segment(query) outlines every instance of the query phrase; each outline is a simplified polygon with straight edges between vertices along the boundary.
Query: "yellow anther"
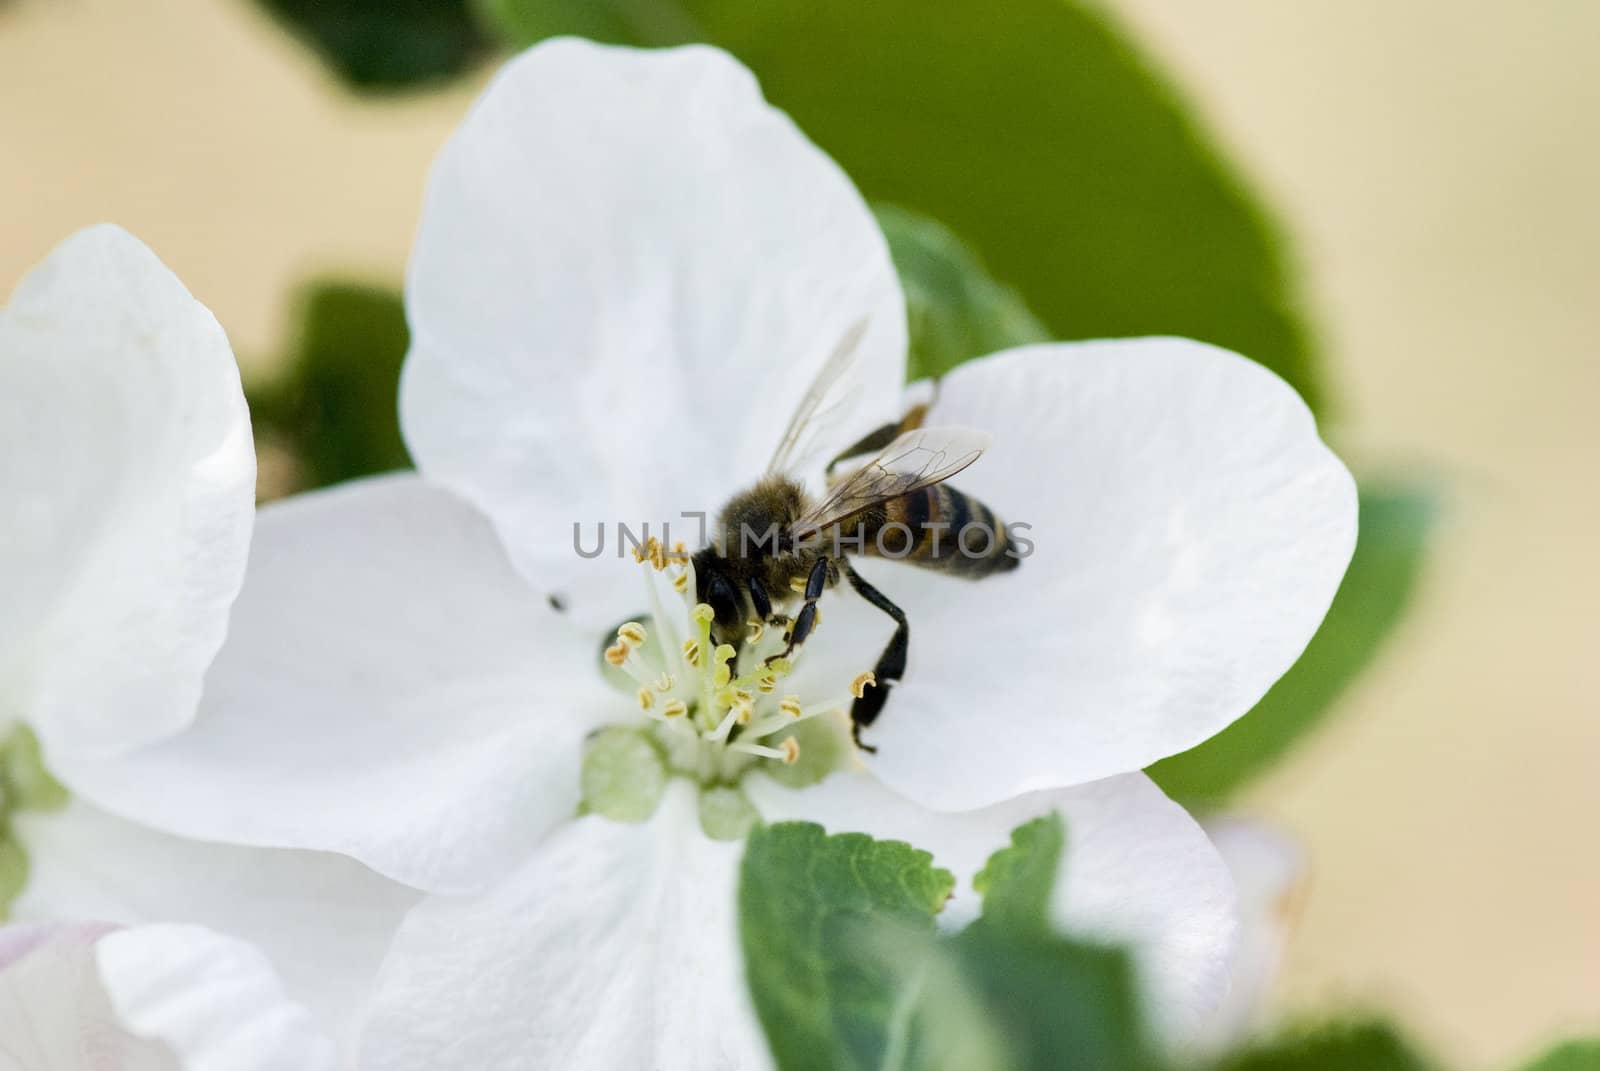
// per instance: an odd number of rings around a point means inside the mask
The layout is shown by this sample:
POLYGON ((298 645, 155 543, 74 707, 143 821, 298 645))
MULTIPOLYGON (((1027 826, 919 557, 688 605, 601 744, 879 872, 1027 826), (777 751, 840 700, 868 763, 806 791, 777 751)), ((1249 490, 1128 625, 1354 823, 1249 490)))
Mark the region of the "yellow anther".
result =
POLYGON ((750 643, 758 643, 763 636, 765 631, 765 625, 759 620, 752 619, 747 622, 747 637, 750 643))
POLYGON ((713 608, 709 604, 703 603, 697 603, 693 610, 693 616, 696 621, 703 624, 709 624, 714 620, 715 614, 713 608))
POLYGON ((784 739, 781 744, 783 755, 782 761, 787 765, 793 765, 798 761, 800 754, 800 746, 795 737, 789 736, 784 739))
POLYGON ((757 691, 764 695, 768 695, 772 693, 776 690, 776 680, 770 676, 764 676, 757 681, 756 685, 757 691))
POLYGON ((620 626, 617 631, 618 640, 623 644, 631 648, 643 645, 647 638, 647 632, 639 622, 629 621, 620 626))
POLYGON ((682 647, 684 659, 691 667, 700 668, 701 648, 699 642, 694 639, 684 640, 682 647))
POLYGON ((688 554, 685 543, 681 540, 675 541, 671 549, 671 557, 678 560, 683 560, 687 558, 688 554))
POLYGON ((606 648, 604 655, 606 661, 614 667, 621 667, 628 657, 629 649, 626 644, 620 642, 606 648))
POLYGON ((688 582, 688 575, 686 571, 677 573, 672 580, 672 585, 675 591, 680 594, 684 594, 687 590, 688 582))
POLYGON ((712 686, 719 689, 728 685, 733 677, 729 664, 737 653, 731 645, 725 644, 720 644, 714 649, 713 656, 714 668, 712 678, 712 686))
POLYGON ((663 716, 668 719, 672 719, 684 716, 687 712, 688 708, 684 701, 677 699, 673 699, 666 702, 662 710, 663 716))
POLYGON ((641 563, 645 561, 648 556, 646 549, 636 543, 631 550, 631 555, 636 563, 641 563))
POLYGON ((787 695, 780 703, 780 712, 797 719, 803 714, 803 708, 798 695, 787 695))
POLYGON ((734 696, 737 701, 748 703, 752 703, 754 699, 753 693, 745 689, 742 688, 734 690, 734 696))
POLYGON ((647 542, 647 551, 652 566, 658 571, 664 570, 667 564, 665 548, 660 540, 651 536, 647 542))
POLYGON ((733 708, 736 713, 736 719, 739 725, 748 725, 752 719, 753 707, 749 701, 743 700, 739 700, 734 704, 733 708))
POLYGON ((800 577, 794 577, 789 580, 789 586, 794 593, 802 594, 806 591, 807 579, 800 577))
POLYGON ((792 671, 792 665, 788 658, 780 656, 773 659, 766 664, 775 679, 784 677, 792 671))
POLYGON ((657 679, 654 685, 655 689, 659 692, 664 693, 671 691, 676 685, 676 678, 669 673, 663 672, 657 679))
POLYGON ((858 699, 862 698, 867 687, 876 685, 875 673, 868 671, 857 675, 851 682, 850 689, 853 696, 858 699))
POLYGON ((640 688, 638 691, 638 701, 641 709, 646 712, 650 711, 655 705, 655 694, 650 688, 640 688))

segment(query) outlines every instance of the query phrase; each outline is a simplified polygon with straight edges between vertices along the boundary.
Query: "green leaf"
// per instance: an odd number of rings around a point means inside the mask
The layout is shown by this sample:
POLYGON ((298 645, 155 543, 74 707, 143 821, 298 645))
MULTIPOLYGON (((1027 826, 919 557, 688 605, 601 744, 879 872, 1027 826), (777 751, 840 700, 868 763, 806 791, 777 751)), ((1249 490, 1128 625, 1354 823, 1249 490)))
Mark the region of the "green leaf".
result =
POLYGON ((780 1067, 787 1071, 804 1068, 832 1069, 877 1068, 889 1044, 890 1025, 916 967, 915 937, 932 934, 934 917, 954 887, 952 875, 934 866, 930 855, 900 842, 876 840, 861 834, 826 835, 820 825, 783 822, 751 833, 741 868, 739 893, 740 933, 753 1001, 780 1067), (875 941, 890 934, 913 943, 912 956, 890 958, 875 941))
POLYGON ((1570 1041, 1557 1047, 1526 1067, 1523 1071, 1600 1071, 1600 1038, 1570 1041))
MULTIPOLYGON (((1123 950, 1095 946, 1067 938, 990 924, 987 918, 945 944, 966 986, 980 997, 993 1035, 1005 1039, 1006 1066, 1019 1069, 1049 1068, 1055 1071, 1141 1071, 1159 1066, 1143 1023, 1131 960, 1123 950)), ((925 1013, 934 1019, 949 1013, 930 994, 924 998, 925 1013)))
POLYGON ((981 872, 985 916, 956 937, 937 937, 931 920, 953 885, 949 873, 936 869, 927 855, 898 842, 877 842, 856 833, 827 837, 818 826, 792 823, 754 832, 741 870, 740 928, 752 996, 780 1069, 916 1069, 920 1071, 1014 1071, 1046 1067, 1068 1071, 1145 1071, 1155 1066, 1142 1026, 1130 962, 1124 953, 1069 940, 1048 931, 1046 909, 1066 835, 1058 816, 1022 825, 981 872))
POLYGON ((1024 824, 1012 832, 1010 846, 995 852, 974 878, 974 887, 983 898, 983 923, 1020 933, 1048 931, 1050 897, 1054 888, 1065 843, 1064 825, 1058 813, 1053 813, 1024 824))
POLYGON ((1217 1071, 1430 1071, 1433 1065, 1415 1053, 1390 1025, 1369 1023, 1323 1025, 1305 1032, 1281 1038, 1251 1049, 1224 1062, 1217 1071))
POLYGON ((1147 771, 1169 795, 1192 807, 1213 808, 1270 765, 1325 718, 1343 691, 1369 664, 1403 614, 1418 579, 1437 510, 1434 495, 1418 487, 1374 485, 1363 491, 1360 506, 1360 535, 1352 562, 1326 619, 1300 659, 1251 712, 1218 735, 1191 750, 1158 763, 1147 771))
POLYGON ((908 380, 942 375, 963 361, 1014 346, 1049 340, 1049 332, 1029 310, 1016 292, 991 278, 973 251, 937 221, 895 207, 880 205, 873 209, 885 235, 905 293, 909 329, 908 380))
POLYGON ((308 285, 299 299, 299 333, 278 380, 252 387, 248 394, 258 435, 275 439, 287 448, 299 466, 298 483, 304 488, 315 488, 362 476, 411 466, 400 432, 397 404, 400 369, 410 341, 401 296, 391 290, 343 281, 325 280, 308 285))
POLYGON ((356 89, 391 90, 434 83, 462 73, 489 51, 490 43, 474 20, 471 0, 258 0, 283 26, 314 50, 340 78, 356 89))
POLYGON ((577 33, 628 44, 662 45, 697 39, 726 48, 756 72, 768 97, 841 165, 869 200, 899 206, 945 224, 1061 339, 1177 333, 1231 347, 1277 370, 1316 408, 1323 393, 1278 231, 1172 87, 1139 55, 1099 5, 1060 0, 1007 0, 991 4, 944 0, 678 0, 663 6, 645 0, 496 0, 487 8, 509 41, 520 46, 557 33, 577 33))

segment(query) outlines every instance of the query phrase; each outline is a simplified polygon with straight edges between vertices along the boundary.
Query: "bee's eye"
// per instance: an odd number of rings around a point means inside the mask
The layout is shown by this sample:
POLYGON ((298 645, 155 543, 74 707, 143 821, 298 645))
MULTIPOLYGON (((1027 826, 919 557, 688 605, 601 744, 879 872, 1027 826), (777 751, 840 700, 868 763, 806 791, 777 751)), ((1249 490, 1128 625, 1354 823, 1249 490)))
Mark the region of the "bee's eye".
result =
POLYGON ((737 594, 733 586, 725 576, 719 574, 712 577, 706 596, 706 600, 712 608, 716 621, 723 624, 737 623, 740 617, 737 594))

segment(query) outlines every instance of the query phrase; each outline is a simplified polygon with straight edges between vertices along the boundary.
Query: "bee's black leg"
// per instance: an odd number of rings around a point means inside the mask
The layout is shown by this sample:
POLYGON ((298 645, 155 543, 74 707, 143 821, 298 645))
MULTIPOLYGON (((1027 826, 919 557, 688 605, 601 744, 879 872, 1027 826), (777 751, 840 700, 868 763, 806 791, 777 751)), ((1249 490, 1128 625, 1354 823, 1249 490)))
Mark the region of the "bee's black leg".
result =
POLYGON ((752 576, 748 582, 748 588, 752 603, 757 619, 764 622, 772 615, 772 606, 770 598, 760 578, 752 576))
POLYGON ((893 618, 897 627, 874 668, 875 685, 868 688, 851 706, 852 738, 864 750, 872 752, 876 749, 861 742, 860 731, 875 721, 886 703, 890 689, 902 678, 906 667, 909 641, 909 625, 905 612, 863 578, 846 562, 841 562, 843 570, 852 587, 871 604, 893 618))
POLYGON ((827 584, 829 568, 829 559, 819 557, 810 570, 804 592, 804 603, 795 617, 791 626, 785 651, 767 658, 768 664, 779 658, 788 658, 796 648, 805 642, 815 625, 817 614, 817 604, 827 584))

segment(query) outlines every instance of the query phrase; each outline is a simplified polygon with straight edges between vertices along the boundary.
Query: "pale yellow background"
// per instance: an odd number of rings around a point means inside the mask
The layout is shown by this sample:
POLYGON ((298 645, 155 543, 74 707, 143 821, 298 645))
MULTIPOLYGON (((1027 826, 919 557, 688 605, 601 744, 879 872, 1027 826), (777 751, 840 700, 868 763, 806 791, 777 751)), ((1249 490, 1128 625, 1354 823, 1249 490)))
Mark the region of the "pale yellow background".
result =
MULTIPOLYGON (((1497 1067, 1559 1030, 1600 1023, 1600 504, 1594 471, 1600 464, 1600 284, 1599 3, 1583 0, 1471 5, 1455 0, 1123 0, 1120 5, 1292 223, 1345 403, 1339 439, 1362 465, 1403 464, 1439 475, 1455 501, 1416 615, 1330 728, 1250 796, 1251 807, 1300 833, 1314 858, 1315 878, 1283 986, 1283 1006, 1300 1011, 1332 1001, 1393 1005, 1435 1049, 1472 1067, 1497 1067)), ((339 266, 391 281, 401 272, 427 161, 470 98, 471 87, 397 102, 360 103, 334 90, 316 64, 241 0, 20 0, 0 15, 0 292, 69 230, 98 219, 117 220, 145 238, 223 320, 248 367, 279 343, 290 288, 315 269, 339 266)))

